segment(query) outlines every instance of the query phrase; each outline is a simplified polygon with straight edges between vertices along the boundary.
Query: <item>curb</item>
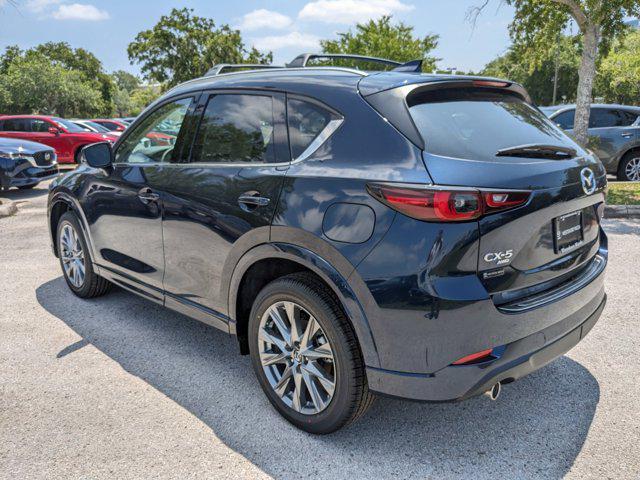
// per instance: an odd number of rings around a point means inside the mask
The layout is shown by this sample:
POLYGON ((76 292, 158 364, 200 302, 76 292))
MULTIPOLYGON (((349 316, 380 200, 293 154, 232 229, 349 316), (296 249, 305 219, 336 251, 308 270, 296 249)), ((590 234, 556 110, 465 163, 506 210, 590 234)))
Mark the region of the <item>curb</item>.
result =
POLYGON ((604 218, 640 218, 640 205, 605 205, 604 218))
POLYGON ((11 216, 15 214, 18 210, 16 205, 15 202, 10 201, 6 201, 4 202, 0 202, 0 218, 11 216))

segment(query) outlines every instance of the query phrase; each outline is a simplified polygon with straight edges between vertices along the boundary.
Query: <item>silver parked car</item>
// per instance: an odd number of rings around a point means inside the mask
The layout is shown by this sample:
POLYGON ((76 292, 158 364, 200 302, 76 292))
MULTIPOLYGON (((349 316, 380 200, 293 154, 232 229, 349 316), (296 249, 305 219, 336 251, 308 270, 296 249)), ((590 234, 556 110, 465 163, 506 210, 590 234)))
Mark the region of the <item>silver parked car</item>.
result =
MULTIPOLYGON (((616 175, 619 180, 632 181, 640 181, 640 107, 616 105, 593 104, 591 112, 588 134, 593 138, 591 147, 605 166, 608 173, 616 175)), ((561 128, 571 133, 574 127, 575 105, 558 105, 560 106, 541 107, 541 110, 561 128)))

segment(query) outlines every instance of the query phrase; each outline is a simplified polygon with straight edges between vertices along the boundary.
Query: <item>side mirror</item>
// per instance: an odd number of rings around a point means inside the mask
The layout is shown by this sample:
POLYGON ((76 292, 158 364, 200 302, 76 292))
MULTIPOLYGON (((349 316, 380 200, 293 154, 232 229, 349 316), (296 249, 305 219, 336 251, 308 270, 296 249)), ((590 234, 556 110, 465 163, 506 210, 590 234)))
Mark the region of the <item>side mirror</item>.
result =
POLYGON ((60 134, 60 130, 58 128, 54 127, 49 127, 48 129, 48 133, 55 135, 59 135, 60 134))
POLYGON ((81 162, 84 162, 90 166, 96 168, 105 168, 110 166, 112 162, 113 153, 109 142, 100 142, 83 147, 80 154, 81 162))
POLYGON ((124 127, 120 126, 119 125, 116 129, 116 131, 121 132, 122 132, 126 129, 124 127))

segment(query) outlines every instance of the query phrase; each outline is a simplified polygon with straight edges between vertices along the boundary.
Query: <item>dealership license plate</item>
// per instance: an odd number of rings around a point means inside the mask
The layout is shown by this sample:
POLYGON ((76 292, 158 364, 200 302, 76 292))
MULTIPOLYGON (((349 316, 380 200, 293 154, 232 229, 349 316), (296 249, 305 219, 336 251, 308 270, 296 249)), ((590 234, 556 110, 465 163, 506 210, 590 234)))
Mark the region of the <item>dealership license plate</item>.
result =
POLYGON ((583 243, 584 239, 582 216, 582 211, 577 211, 556 218, 554 219, 555 243, 555 249, 556 253, 564 253, 577 247, 583 243))

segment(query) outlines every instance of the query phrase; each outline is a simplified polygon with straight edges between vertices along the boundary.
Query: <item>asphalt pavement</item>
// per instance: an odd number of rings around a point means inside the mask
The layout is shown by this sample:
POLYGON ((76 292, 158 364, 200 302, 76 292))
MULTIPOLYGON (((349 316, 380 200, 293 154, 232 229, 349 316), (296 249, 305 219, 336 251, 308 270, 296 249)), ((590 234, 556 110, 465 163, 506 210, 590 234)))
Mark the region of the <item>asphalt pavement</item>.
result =
POLYGON ((423 404, 380 398, 359 422, 330 436, 313 436, 294 429, 276 413, 258 387, 247 357, 239 357, 236 341, 224 333, 119 290, 91 302, 78 299, 65 287, 58 262, 50 252, 46 221, 46 189, 46 185, 29 192, 5 191, 2 196, 18 202, 19 214, 0 220, 0 479, 189 478, 363 479, 386 478, 557 478, 640 479, 640 220, 606 220, 611 250, 607 281, 609 302, 601 319, 585 340, 565 356, 528 377, 505 387, 496 403, 483 397, 456 404, 423 404))

